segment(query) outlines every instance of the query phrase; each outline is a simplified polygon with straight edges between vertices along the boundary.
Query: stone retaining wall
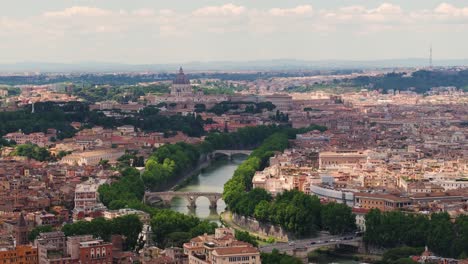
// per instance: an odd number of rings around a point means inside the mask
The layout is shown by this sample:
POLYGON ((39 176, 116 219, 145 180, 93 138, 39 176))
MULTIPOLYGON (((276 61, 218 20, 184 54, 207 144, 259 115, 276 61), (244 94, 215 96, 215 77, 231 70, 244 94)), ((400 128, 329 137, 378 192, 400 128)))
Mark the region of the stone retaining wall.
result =
POLYGON ((280 240, 286 241, 293 237, 287 232, 281 227, 266 223, 262 223, 255 219, 256 218, 248 217, 244 216, 233 213, 232 218, 233 222, 238 225, 252 232, 260 234, 260 235, 274 237, 280 240))

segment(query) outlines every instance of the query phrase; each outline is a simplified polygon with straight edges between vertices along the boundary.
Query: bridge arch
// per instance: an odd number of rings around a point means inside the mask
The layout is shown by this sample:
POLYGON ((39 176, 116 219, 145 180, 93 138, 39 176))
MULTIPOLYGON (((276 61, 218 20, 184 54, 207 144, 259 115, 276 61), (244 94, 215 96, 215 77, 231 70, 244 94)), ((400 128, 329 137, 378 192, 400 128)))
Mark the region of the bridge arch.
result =
POLYGON ((169 205, 174 197, 180 197, 186 199, 188 205, 187 206, 191 209, 196 208, 196 200, 200 197, 205 197, 209 200, 210 204, 209 208, 213 209, 217 208, 217 204, 218 200, 222 199, 222 194, 214 192, 145 192, 143 200, 144 203, 152 204, 158 201, 163 201, 164 205, 169 205))
POLYGON ((219 155, 224 155, 228 157, 230 159, 232 159, 232 156, 237 155, 244 155, 248 156, 253 152, 250 150, 216 150, 212 152, 213 157, 214 156, 219 155))

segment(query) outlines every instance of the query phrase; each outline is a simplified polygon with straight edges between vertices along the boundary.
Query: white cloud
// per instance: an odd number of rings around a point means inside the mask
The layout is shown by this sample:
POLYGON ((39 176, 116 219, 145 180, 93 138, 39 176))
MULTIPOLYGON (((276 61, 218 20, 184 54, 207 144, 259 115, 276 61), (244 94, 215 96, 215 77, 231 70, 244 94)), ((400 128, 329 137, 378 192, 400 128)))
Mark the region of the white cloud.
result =
POLYGON ((112 14, 112 12, 108 10, 98 8, 94 7, 82 6, 75 6, 59 11, 44 12, 43 16, 48 17, 64 17, 83 16, 96 17, 107 16, 111 14, 112 14))
POLYGON ((284 16, 301 15, 313 14, 313 9, 311 5, 300 5, 293 8, 273 8, 269 10, 269 14, 273 15, 274 16, 284 16))
POLYGON ((468 17, 468 7, 460 8, 458 8, 450 4, 446 3, 441 3, 441 4, 437 6, 434 10, 434 13, 438 15, 453 16, 457 17, 464 16, 468 17))
POLYGON ((135 10, 131 13, 134 15, 144 17, 150 17, 155 15, 155 11, 153 9, 143 8, 141 9, 135 10))
POLYGON ((209 6, 201 8, 194 10, 192 14, 195 16, 225 16, 230 15, 237 16, 243 14, 246 10, 247 9, 243 6, 238 6, 231 3, 220 6, 209 6))
POLYGON ((18 34, 14 30, 43 38, 64 38, 72 36, 89 35, 94 34, 98 39, 100 34, 120 34, 124 36, 138 31, 153 37, 157 36, 167 38, 177 37, 188 38, 204 34, 224 34, 238 32, 252 35, 286 33, 295 34, 336 32, 341 30, 347 33, 364 34, 396 30, 405 31, 443 30, 447 28, 447 24, 468 24, 468 7, 459 7, 446 3, 442 3, 430 9, 409 11, 395 4, 385 3, 375 6, 354 5, 338 7, 331 9, 318 9, 308 4, 282 8, 257 9, 231 3, 215 6, 206 6, 187 11, 180 11, 168 9, 157 10, 148 8, 143 8, 131 10, 114 10, 88 6, 74 6, 60 10, 53 10, 21 20, 14 20, 7 17, 0 18, 0 33, 3 37, 9 34, 18 34))

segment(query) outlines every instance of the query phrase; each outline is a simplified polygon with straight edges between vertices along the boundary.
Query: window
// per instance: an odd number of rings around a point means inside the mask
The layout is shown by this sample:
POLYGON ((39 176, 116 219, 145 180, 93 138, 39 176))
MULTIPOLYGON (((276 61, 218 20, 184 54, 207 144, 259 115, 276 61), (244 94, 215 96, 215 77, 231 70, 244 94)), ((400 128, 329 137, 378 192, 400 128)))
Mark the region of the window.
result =
POLYGON ((94 249, 91 249, 91 258, 94 258, 94 249))
POLYGON ((102 249, 102 256, 105 257, 106 255, 106 250, 104 246, 102 249))

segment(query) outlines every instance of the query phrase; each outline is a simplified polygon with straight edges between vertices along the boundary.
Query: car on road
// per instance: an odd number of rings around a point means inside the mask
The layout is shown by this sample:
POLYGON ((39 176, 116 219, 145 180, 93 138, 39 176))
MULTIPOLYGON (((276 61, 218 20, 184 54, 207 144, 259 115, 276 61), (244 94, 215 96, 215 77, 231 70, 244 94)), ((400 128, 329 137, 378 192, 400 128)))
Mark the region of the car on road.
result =
POLYGON ((325 239, 324 243, 328 243, 330 241, 326 240, 325 239))
POLYGON ((333 239, 330 239, 330 242, 335 242, 337 240, 333 239))
POLYGON ((313 241, 310 242, 311 245, 314 245, 318 242, 313 241))
POLYGON ((324 242, 320 240, 319 240, 316 242, 319 244, 324 242))
POLYGON ((290 247, 291 246, 294 246, 295 244, 296 243, 292 241, 288 243, 290 247))

